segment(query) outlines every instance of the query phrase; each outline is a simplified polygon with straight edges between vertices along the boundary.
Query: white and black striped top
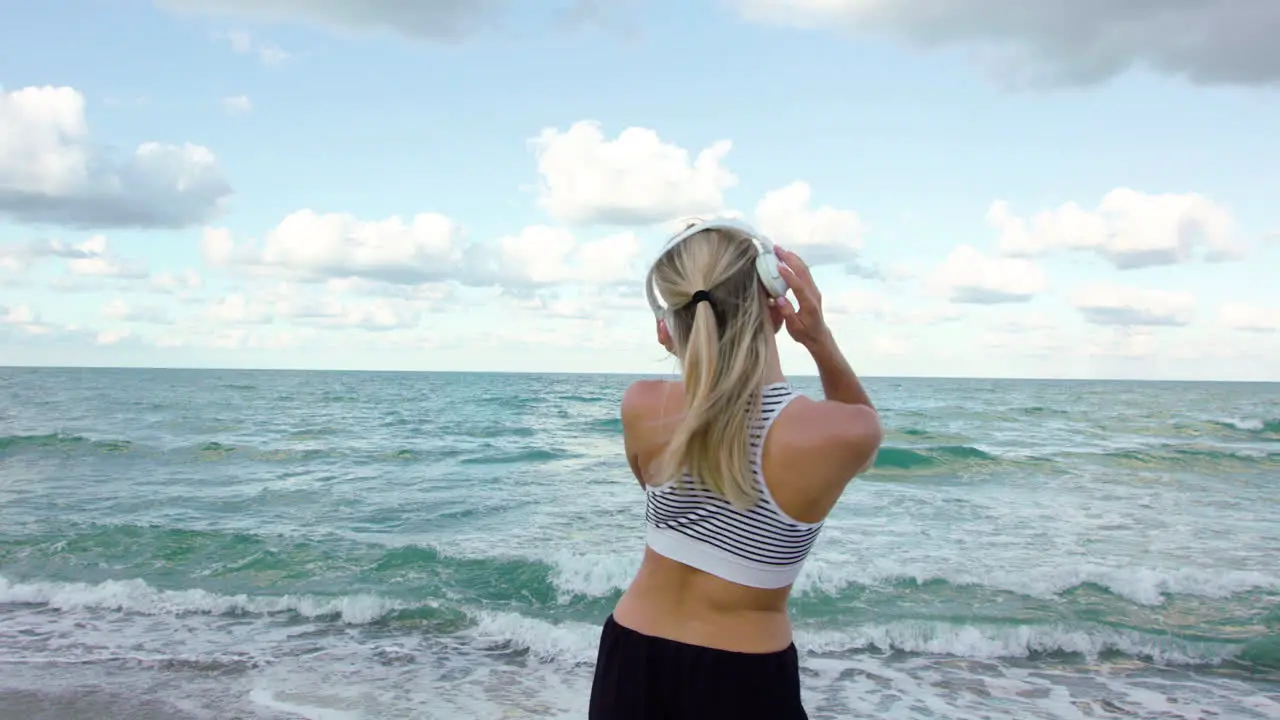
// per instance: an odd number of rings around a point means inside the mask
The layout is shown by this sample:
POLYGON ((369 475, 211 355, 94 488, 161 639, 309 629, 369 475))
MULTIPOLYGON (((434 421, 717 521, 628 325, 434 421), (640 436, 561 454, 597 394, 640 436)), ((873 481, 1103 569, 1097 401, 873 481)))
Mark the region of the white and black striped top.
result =
POLYGON ((752 587, 769 588, 784 587, 794 582, 822 527, 822 523, 804 523, 791 518, 775 502, 763 478, 761 455, 765 437, 775 418, 790 401, 798 396, 787 383, 775 383, 763 387, 760 413, 750 427, 750 467, 758 499, 750 509, 738 510, 726 499, 687 473, 661 486, 647 488, 646 508, 647 544, 657 553, 727 580, 752 587))

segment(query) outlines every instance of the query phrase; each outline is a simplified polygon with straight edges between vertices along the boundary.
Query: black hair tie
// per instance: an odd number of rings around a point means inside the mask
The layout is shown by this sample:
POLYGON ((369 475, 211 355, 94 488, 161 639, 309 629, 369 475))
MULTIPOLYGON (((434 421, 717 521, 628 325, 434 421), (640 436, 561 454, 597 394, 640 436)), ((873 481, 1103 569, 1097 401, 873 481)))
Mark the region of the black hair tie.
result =
POLYGON ((710 293, 706 290, 698 290, 692 295, 688 305, 695 308, 697 304, 704 301, 710 303, 714 310, 715 304, 710 293))

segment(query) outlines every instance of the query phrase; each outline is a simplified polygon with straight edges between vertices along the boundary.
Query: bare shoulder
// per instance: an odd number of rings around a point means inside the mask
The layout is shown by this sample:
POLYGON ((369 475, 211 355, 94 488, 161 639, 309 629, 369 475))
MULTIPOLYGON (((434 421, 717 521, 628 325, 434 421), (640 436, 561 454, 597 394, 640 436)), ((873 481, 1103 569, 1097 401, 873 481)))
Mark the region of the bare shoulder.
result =
POLYGON ((682 399, 683 383, 661 380, 639 380, 632 383, 624 393, 621 404, 621 411, 624 424, 647 419, 660 414, 674 403, 678 406, 682 399))
POLYGON ((622 403, 624 408, 644 405, 665 394, 669 393, 672 387, 681 383, 655 379, 645 379, 632 382, 624 392, 622 403))
POLYGON ((674 422, 678 420, 683 411, 683 383, 658 380, 641 380, 631 384, 624 393, 621 404, 621 417, 624 446, 634 474, 644 484, 644 467, 660 452, 674 422))
POLYGON ((825 471, 821 474, 847 481, 868 468, 873 462, 883 439, 883 429, 878 413, 872 407, 824 400, 815 400, 802 396, 793 402, 780 434, 781 438, 792 452, 803 456, 809 461, 805 464, 819 463, 825 471))

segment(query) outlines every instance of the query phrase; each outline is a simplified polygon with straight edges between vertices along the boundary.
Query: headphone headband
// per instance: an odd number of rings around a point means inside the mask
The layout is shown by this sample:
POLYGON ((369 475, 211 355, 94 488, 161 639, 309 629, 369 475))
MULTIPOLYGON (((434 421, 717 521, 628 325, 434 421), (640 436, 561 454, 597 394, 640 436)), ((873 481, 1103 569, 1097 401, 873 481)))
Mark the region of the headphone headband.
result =
POLYGON ((659 256, 665 255, 669 250, 690 237, 706 230, 736 230, 745 236, 758 246, 763 246, 763 252, 773 252, 774 248, 772 241, 749 225, 744 222, 731 218, 722 218, 699 222, 687 228, 676 235, 667 242, 659 256))
MULTIPOLYGON (((768 238, 744 222, 729 218, 723 218, 696 223, 677 234, 666 243, 658 256, 659 259, 680 243, 697 234, 707 230, 732 230, 740 233, 752 242, 757 254, 756 265, 757 274, 762 284, 771 297, 776 298, 785 295, 788 288, 778 269, 779 263, 773 242, 768 238)), ((651 309, 659 319, 666 319, 670 309, 663 307, 658 298, 653 281, 653 268, 651 267, 646 279, 646 294, 651 309)))

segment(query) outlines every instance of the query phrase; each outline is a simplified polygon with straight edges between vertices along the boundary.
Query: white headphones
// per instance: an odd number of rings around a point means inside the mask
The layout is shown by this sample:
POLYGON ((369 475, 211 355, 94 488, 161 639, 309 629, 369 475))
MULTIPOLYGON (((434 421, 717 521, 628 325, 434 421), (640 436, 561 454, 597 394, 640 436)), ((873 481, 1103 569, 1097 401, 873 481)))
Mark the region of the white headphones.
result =
MULTIPOLYGON (((776 299, 785 295, 789 288, 779 269, 780 264, 772 241, 745 223, 731 219, 718 219, 695 224, 681 232, 667 242, 659 256, 665 255, 670 249, 692 236, 703 231, 724 229, 737 231, 746 236, 754 245, 757 253, 756 264, 757 275, 769 296, 776 299)), ((646 283, 646 293, 649 304, 656 317, 660 320, 667 320, 671 309, 662 306, 652 280, 652 268, 646 283)))

